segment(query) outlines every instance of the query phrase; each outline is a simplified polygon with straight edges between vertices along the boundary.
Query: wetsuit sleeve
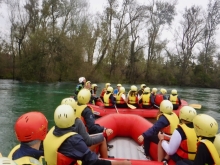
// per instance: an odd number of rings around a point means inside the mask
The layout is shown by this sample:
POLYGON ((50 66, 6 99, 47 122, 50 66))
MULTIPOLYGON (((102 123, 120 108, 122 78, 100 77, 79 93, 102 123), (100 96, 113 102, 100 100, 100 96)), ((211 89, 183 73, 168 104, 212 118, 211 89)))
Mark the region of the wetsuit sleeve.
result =
POLYGON ((150 98, 151 105, 154 105, 155 101, 154 103, 154 97, 151 93, 150 98))
POLYGON ((103 134, 98 135, 93 137, 90 137, 88 133, 84 124, 81 119, 77 118, 75 121, 75 125, 77 128, 77 133, 81 135, 83 138, 87 146, 91 146, 91 145, 99 143, 103 141, 104 139, 104 138, 103 134))
POLYGON ((58 152, 59 152, 68 157, 79 160, 82 160, 83 164, 86 165, 92 165, 97 161, 98 157, 97 155, 88 148, 81 135, 77 134, 66 139, 62 144, 58 150, 58 152))
POLYGON ((214 162, 209 151, 208 150, 208 149, 204 143, 200 143, 197 149, 197 153, 195 158, 194 163, 193 165, 201 165, 210 164, 214 164, 214 162))
POLYGON ((162 147, 168 155, 173 155, 175 152, 176 154, 176 152, 179 147, 182 140, 181 134, 176 130, 175 130, 171 137, 170 141, 169 142, 165 140, 162 141, 162 147))
POLYGON ((115 98, 111 93, 110 98, 110 99, 114 106, 116 103, 115 98))
POLYGON ((153 123, 155 124, 145 132, 142 134, 144 138, 151 137, 153 135, 157 135, 161 129, 169 125, 169 121, 162 115, 157 121, 158 122, 153 123))
POLYGON ((95 119, 94 115, 91 110, 91 109, 87 107, 82 113, 82 115, 86 123, 86 126, 88 130, 89 134, 94 134, 98 133, 103 132, 104 128, 104 127, 97 124, 95 124, 95 119))

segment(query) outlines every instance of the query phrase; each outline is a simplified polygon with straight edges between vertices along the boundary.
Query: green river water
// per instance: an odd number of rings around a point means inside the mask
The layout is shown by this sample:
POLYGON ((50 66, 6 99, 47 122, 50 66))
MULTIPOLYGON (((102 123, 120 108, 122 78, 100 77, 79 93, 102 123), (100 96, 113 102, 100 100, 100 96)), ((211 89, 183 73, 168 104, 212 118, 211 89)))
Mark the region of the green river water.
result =
MULTIPOLYGON (((71 82, 43 83, 24 83, 16 81, 8 80, 0 80, 0 152, 5 156, 7 156, 10 150, 18 143, 15 137, 14 130, 13 131, 14 124, 17 118, 24 113, 34 110, 40 111, 45 114, 49 122, 49 128, 54 125, 53 118, 53 113, 55 109, 60 103, 62 99, 68 97, 72 95, 76 84, 71 82)), ((215 118, 218 122, 220 124, 220 89, 196 88, 183 87, 169 86, 154 86, 152 85, 148 87, 166 88, 169 93, 173 88, 177 89, 179 96, 190 104, 191 103, 202 104, 202 109, 196 111, 199 113, 205 113, 210 115, 215 118)), ((98 93, 100 93, 102 88, 104 87, 104 83, 99 85, 98 93)), ((130 84, 122 84, 128 91, 130 84)), ((111 85, 114 87, 117 85, 113 84, 111 85)), ((140 84, 135 84, 139 87, 140 87, 140 84)))

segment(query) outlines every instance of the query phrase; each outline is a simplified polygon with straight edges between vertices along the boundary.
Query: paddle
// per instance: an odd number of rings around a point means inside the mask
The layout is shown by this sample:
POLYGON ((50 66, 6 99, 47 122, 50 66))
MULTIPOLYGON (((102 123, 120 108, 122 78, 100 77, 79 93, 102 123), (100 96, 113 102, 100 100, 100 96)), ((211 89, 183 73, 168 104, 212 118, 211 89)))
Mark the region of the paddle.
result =
POLYGON ((136 109, 136 107, 132 105, 127 103, 127 106, 132 109, 136 109))
POLYGON ((114 106, 116 111, 119 115, 119 112, 115 104, 114 106))
POLYGON ((202 105, 200 104, 189 104, 189 106, 194 108, 197 109, 201 109, 202 105))

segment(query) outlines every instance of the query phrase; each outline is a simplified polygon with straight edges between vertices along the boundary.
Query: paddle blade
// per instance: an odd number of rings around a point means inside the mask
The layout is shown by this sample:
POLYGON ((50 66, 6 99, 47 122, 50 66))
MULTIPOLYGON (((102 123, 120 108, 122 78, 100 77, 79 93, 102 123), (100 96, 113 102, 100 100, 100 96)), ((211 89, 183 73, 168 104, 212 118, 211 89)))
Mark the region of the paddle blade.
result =
POLYGON ((202 105, 198 104, 190 104, 188 105, 196 109, 201 109, 202 105))
POLYGON ((136 109, 136 107, 130 104, 127 104, 128 107, 132 109, 136 109))

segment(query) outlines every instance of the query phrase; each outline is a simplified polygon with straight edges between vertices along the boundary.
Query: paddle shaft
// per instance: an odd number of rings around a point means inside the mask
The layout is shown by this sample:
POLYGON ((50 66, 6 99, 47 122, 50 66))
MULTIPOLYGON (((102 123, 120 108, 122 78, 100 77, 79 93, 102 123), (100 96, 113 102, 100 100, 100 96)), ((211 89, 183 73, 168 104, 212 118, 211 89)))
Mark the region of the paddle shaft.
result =
POLYGON ((119 114, 119 112, 115 104, 114 106, 115 108, 117 113, 119 114))

